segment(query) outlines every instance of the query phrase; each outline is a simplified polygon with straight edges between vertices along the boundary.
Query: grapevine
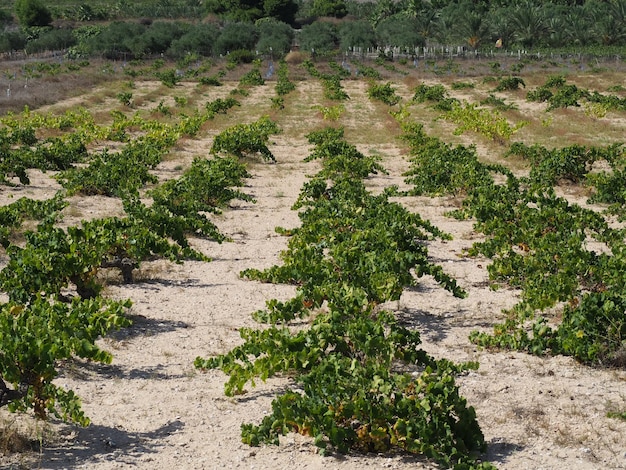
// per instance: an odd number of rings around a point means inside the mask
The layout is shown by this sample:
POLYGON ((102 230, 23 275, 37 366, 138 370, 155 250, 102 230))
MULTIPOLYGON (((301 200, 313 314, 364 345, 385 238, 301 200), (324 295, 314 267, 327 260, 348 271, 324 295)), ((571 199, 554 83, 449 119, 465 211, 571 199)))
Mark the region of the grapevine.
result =
POLYGON ((274 162, 275 158, 267 146, 270 135, 279 133, 280 130, 275 122, 266 117, 263 117, 258 120, 250 124, 238 124, 223 131, 215 137, 210 153, 217 154, 224 151, 237 157, 242 158, 256 154, 260 154, 264 160, 274 162))
POLYGON ((617 273, 624 271, 624 239, 622 231, 610 227, 602 214, 570 203, 565 199, 556 195, 552 185, 563 177, 579 180, 585 177, 589 163, 601 158, 614 162, 620 161, 622 145, 588 149, 576 146, 553 151, 517 144, 511 146, 510 153, 527 156, 536 162, 529 178, 516 178, 510 172, 499 170, 507 176, 505 183, 497 184, 491 174, 494 168, 479 162, 472 148, 447 149, 431 165, 432 155, 439 149, 446 149, 446 144, 424 135, 421 127, 403 123, 404 139, 411 143, 411 151, 415 156, 406 182, 414 184, 413 193, 437 195, 455 193, 457 186, 449 182, 467 181, 462 209, 453 212, 454 217, 475 217, 475 229, 487 235, 486 241, 475 243, 468 252, 469 256, 484 255, 493 260, 488 269, 492 281, 521 289, 521 302, 510 311, 505 322, 495 326, 493 334, 473 332, 471 340, 484 346, 520 349, 535 354, 569 354, 586 363, 620 364, 626 337, 626 323, 623 305, 624 281, 617 273), (540 312, 560 306, 562 310, 562 321, 553 327, 540 312), (589 239, 604 244, 610 253, 598 253, 586 247, 589 239), (457 152, 465 156, 464 164, 455 164, 457 152))
POLYGON ((254 313, 254 318, 272 325, 261 329, 246 328, 241 330, 243 344, 223 355, 196 359, 195 366, 202 369, 219 368, 230 377, 224 388, 227 395, 243 393, 245 385, 283 373, 292 375, 299 389, 289 390, 273 401, 271 414, 259 424, 242 424, 242 440, 248 444, 277 443, 280 435, 293 431, 313 437, 320 450, 380 452, 398 448, 410 453, 423 454, 446 466, 462 465, 466 468, 491 468, 490 464, 479 464, 471 456, 472 452, 484 449, 484 439, 473 410, 459 394, 453 376, 477 364, 456 365, 443 359, 435 360, 419 348, 419 334, 402 326, 392 313, 379 309, 378 304, 398 298, 404 288, 415 284, 418 277, 429 274, 457 297, 465 294, 440 267, 429 262, 423 239, 447 236, 435 227, 388 199, 393 189, 375 197, 366 190, 362 180, 369 174, 383 170, 375 160, 361 154, 344 140, 342 129, 328 129, 308 134, 315 148, 308 160, 321 159, 323 169, 304 186, 294 209, 300 208, 301 227, 292 230, 276 229, 290 237, 288 248, 282 255, 283 264, 261 271, 248 268, 241 276, 266 282, 291 283, 298 286, 296 296, 287 302, 268 301, 266 310, 254 313), (313 315, 311 326, 294 332, 287 326, 293 318, 313 315), (413 376, 391 365, 399 362, 408 367, 418 367, 421 372, 413 376))

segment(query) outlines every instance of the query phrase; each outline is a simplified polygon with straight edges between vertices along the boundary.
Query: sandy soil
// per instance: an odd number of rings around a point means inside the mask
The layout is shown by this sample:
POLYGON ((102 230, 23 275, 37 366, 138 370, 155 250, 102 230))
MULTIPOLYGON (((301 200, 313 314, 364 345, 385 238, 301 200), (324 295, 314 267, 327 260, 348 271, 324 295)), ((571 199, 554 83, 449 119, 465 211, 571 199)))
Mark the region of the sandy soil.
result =
MULTIPOLYGON (((301 122, 280 122, 289 132, 274 139, 275 165, 250 162, 251 177, 245 190, 256 198, 256 204, 238 202, 215 221, 234 241, 222 244, 195 239, 195 246, 213 258, 213 262, 187 262, 177 265, 160 261, 144 264, 137 283, 128 286, 113 281, 106 289, 106 296, 132 299, 132 326, 103 339, 101 344, 115 356, 113 364, 106 366, 74 362, 64 364, 58 383, 75 391, 82 398, 85 411, 92 421, 91 427, 79 428, 60 423, 32 424, 27 416, 15 418, 0 410, 3 421, 35 429, 44 436, 42 450, 8 455, 0 459, 1 468, 83 469, 106 470, 117 468, 156 469, 316 469, 435 468, 432 464, 418 457, 402 455, 358 455, 321 457, 309 439, 295 434, 284 437, 279 446, 252 448, 240 442, 239 429, 241 422, 257 422, 270 411, 271 398, 290 383, 285 379, 272 379, 236 399, 223 395, 224 376, 220 371, 199 372, 192 367, 194 358, 225 352, 239 342, 238 328, 256 325, 249 315, 273 298, 286 299, 294 293, 291 286, 262 284, 238 278, 244 268, 264 268, 277 263, 287 240, 273 232, 276 226, 293 227, 298 224, 297 214, 290 209, 308 175, 315 173, 315 164, 302 162, 310 150, 303 137, 291 137, 301 122)), ((626 423, 605 417, 608 410, 626 410, 626 371, 587 368, 566 357, 533 357, 517 352, 491 352, 479 350, 467 340, 469 332, 476 329, 487 331, 502 318, 501 310, 515 304, 517 292, 505 289, 493 291, 487 287, 487 260, 459 257, 478 238, 470 222, 458 222, 442 214, 459 203, 453 199, 404 198, 403 203, 454 236, 453 241, 433 243, 428 247, 432 258, 443 265, 469 293, 467 299, 457 299, 427 279, 388 306, 408 324, 422 332, 425 349, 436 356, 459 361, 479 361, 481 368, 458 379, 462 393, 475 409, 490 449, 484 458, 504 470, 543 469, 559 470, 626 469, 626 423)), ((363 145, 363 152, 379 152, 390 175, 376 177, 368 181, 374 191, 391 184, 403 185, 401 173, 409 166, 396 142, 363 145)), ((186 143, 179 153, 184 161, 195 153, 205 153, 210 146, 211 130, 204 139, 186 143)), ((31 186, 19 191, 34 198, 50 190, 43 176, 31 186)), ((372 103, 357 99, 366 109, 348 109, 347 118, 374 112, 372 103)), ((175 157, 163 163, 163 172, 176 163, 175 157)), ((90 209, 82 206, 76 215, 84 218, 90 209)), ((347 89, 352 97, 363 89, 347 89)))

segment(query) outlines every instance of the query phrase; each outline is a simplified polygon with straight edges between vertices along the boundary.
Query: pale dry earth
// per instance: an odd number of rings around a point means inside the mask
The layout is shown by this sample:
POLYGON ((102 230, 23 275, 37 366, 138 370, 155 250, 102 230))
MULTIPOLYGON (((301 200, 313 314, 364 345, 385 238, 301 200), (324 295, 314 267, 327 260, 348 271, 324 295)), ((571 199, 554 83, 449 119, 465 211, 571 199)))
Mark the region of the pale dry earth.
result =
MULTIPOLYGON (((244 190, 256 198, 256 203, 236 203, 214 221, 234 241, 222 244, 196 239, 193 245, 214 259, 210 262, 189 262, 179 265, 159 261, 144 264, 137 283, 126 286, 112 279, 105 292, 109 297, 131 299, 133 325, 100 341, 115 356, 112 365, 66 363, 57 382, 75 391, 82 398, 84 409, 93 422, 85 429, 59 423, 33 424, 27 416, 16 418, 1 410, 3 419, 38 432, 44 436, 41 452, 6 455, 0 461, 2 468, 82 469, 105 470, 120 468, 151 469, 318 469, 437 468, 419 457, 400 455, 319 455, 309 438, 290 433, 277 446, 250 447, 240 442, 240 423, 260 421, 270 410, 272 398, 291 383, 282 377, 248 388, 248 394, 229 399, 222 391, 226 378, 220 371, 199 372, 192 366, 195 357, 223 353, 240 342, 238 328, 257 325, 249 315, 273 298, 286 299, 294 293, 294 287, 259 283, 241 279, 238 274, 245 268, 264 268, 280 262, 279 255, 287 242, 273 228, 298 226, 298 214, 290 209, 305 181, 318 167, 302 161, 311 151, 303 134, 326 123, 309 109, 319 101, 320 88, 303 81, 290 99, 302 113, 281 119, 280 112, 274 116, 284 131, 270 145, 278 163, 248 162, 252 176, 244 190)), ((463 251, 480 238, 469 221, 457 221, 443 215, 460 204, 455 198, 411 198, 397 199, 455 237, 451 242, 431 242, 429 254, 469 292, 466 299, 457 299, 428 279, 422 279, 418 287, 405 291, 400 300, 386 305, 422 334, 424 349, 435 356, 458 361, 479 361, 480 369, 458 378, 462 394, 475 409, 489 448, 484 458, 504 470, 540 469, 559 470, 626 469, 626 422, 605 417, 608 411, 626 409, 626 371, 586 367, 567 357, 535 357, 515 352, 481 351, 467 340, 471 330, 489 331, 502 317, 501 310, 517 303, 517 291, 507 289, 493 290, 488 288, 487 260, 462 257, 463 251)), ((366 99, 364 82, 344 82, 351 99, 340 122, 346 127, 346 138, 365 153, 379 155, 390 174, 374 176, 368 183, 374 191, 393 184, 404 186, 402 174, 408 167, 405 151, 392 132, 393 122, 379 106, 366 99)), ((215 129, 209 125, 198 138, 180 144, 158 169, 163 178, 174 176, 177 166, 188 164, 194 155, 207 155, 215 129)), ((228 113, 221 125, 252 120, 269 111, 270 84, 242 99, 243 106, 228 113)), ((69 224, 119 208, 111 199, 75 200, 64 221, 69 224)), ((44 197, 56 189, 47 175, 39 175, 31 186, 14 190, 21 195, 44 197)), ((1 188, 0 199, 6 204, 9 190, 1 188)), ((224 90, 216 89, 210 97, 224 96, 224 90)), ((478 149, 486 153, 490 146, 484 145, 478 149)))

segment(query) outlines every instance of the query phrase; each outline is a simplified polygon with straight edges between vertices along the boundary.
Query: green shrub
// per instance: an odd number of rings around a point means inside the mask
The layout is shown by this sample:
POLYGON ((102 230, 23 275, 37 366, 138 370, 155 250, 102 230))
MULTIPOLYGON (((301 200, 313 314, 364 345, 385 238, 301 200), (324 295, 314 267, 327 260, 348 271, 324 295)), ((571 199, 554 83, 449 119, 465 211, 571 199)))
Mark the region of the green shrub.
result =
POLYGON ((171 43, 167 53, 170 57, 181 58, 190 53, 196 53, 208 58, 214 54, 214 45, 220 33, 218 29, 215 25, 202 23, 191 27, 181 36, 171 41, 171 43))
POLYGON ((35 39, 27 43, 25 49, 27 53, 33 53, 65 49, 76 44, 77 43, 76 39, 70 30, 64 29, 52 29, 52 30, 45 32, 35 39))
POLYGON ((257 26, 259 33, 259 38, 255 48, 259 53, 273 56, 275 58, 281 58, 290 51, 294 35, 294 31, 288 24, 268 18, 257 21, 257 26))
POLYGON ((296 88, 294 83, 290 80, 288 75, 289 73, 288 68, 286 62, 281 61, 278 68, 277 75, 277 81, 275 87, 276 94, 280 97, 283 97, 292 91, 296 88))
POLYGON ((0 52, 11 52, 15 50, 19 50, 24 49, 27 43, 27 39, 25 34, 21 31, 8 31, 0 35, 0 52))
POLYGON ((397 14, 386 18, 379 22, 376 27, 377 43, 382 45, 403 48, 412 52, 415 47, 425 45, 425 39, 419 28, 419 22, 401 14, 397 14))
POLYGON ((251 63, 256 60, 256 56, 251 50, 243 49, 238 49, 233 51, 232 51, 227 55, 228 65, 229 67, 233 67, 240 64, 247 64, 251 63))
POLYGON ((455 90, 469 89, 473 89, 475 88, 475 84, 470 82, 454 82, 451 84, 451 88, 455 90))
POLYGON ((140 57, 165 53, 170 47, 174 41, 182 37, 187 27, 183 23, 159 21, 155 21, 144 32, 133 40, 132 43, 127 43, 127 45, 135 57, 140 57))
POLYGON ((367 93, 369 98, 377 100, 382 102, 390 106, 393 106, 401 101, 401 97, 396 94, 394 89, 389 82, 385 84, 381 84, 371 83, 368 89, 367 93))
POLYGON ((434 103, 433 107, 438 110, 447 112, 452 111, 453 107, 459 101, 454 98, 449 97, 445 87, 441 84, 430 86, 421 83, 415 90, 412 100, 415 102, 420 103, 428 101, 434 103))
POLYGON ((258 40, 259 35, 258 30, 255 25, 247 23, 229 23, 225 25, 215 43, 214 50, 214 54, 226 55, 238 50, 254 51, 255 46, 258 40))
POLYGON ((267 117, 263 117, 258 120, 250 124, 238 124, 223 131, 215 137, 210 153, 226 152, 241 158, 259 153, 266 161, 275 161, 275 158, 267 146, 269 139, 269 135, 278 133, 280 130, 275 122, 274 122, 267 117))
POLYGON ((341 26, 340 25, 338 33, 340 46, 343 51, 345 51, 357 47, 367 50, 369 48, 374 48, 376 45, 376 34, 374 29, 370 22, 366 20, 344 22, 341 26))
POLYGON ((311 24, 303 26, 300 33, 300 46, 302 51, 313 51, 317 54, 323 54, 335 50, 338 44, 337 29, 335 26, 329 23, 317 21, 311 24))
POLYGON ((52 16, 48 8, 39 0, 16 0, 14 7, 15 13, 18 18, 21 25, 26 27, 39 26, 48 26, 52 21, 52 16))
POLYGON ((343 0, 313 0, 311 7, 311 15, 318 17, 331 17, 342 18, 347 15, 347 11, 346 2, 343 0))
POLYGON ((12 22, 13 18, 10 12, 3 9, 0 9, 0 25, 6 25, 12 22))
POLYGON ((517 90, 520 86, 525 88, 525 82, 519 77, 510 76, 512 77, 503 77, 499 79, 497 85, 493 91, 504 91, 517 90))
POLYGON ((117 97, 121 104, 125 105, 130 107, 132 104, 132 99, 133 95, 132 92, 121 92, 117 94, 117 97))
POLYGON ((136 23, 115 21, 100 32, 86 38, 84 42, 85 51, 91 55, 102 55, 108 59, 119 59, 127 54, 130 58, 134 57, 131 49, 135 40, 145 32, 146 26, 136 23))
POLYGON ((156 77, 161 80, 164 85, 170 88, 174 87, 181 79, 183 77, 174 69, 168 69, 156 72, 156 77))
POLYGON ((222 86, 223 84, 219 79, 218 77, 214 76, 210 76, 208 77, 202 77, 199 79, 199 83, 203 85, 210 86, 222 86))
POLYGON ((246 73, 240 78, 239 85, 242 86, 260 86, 265 84, 265 80, 261 74, 257 63, 251 70, 246 73))

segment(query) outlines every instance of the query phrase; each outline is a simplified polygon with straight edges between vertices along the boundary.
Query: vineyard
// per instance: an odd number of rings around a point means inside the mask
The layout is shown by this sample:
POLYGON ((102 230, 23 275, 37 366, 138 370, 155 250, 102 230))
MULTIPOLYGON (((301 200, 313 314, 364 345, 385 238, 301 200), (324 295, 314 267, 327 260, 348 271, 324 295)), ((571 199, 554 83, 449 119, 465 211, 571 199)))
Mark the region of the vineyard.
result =
POLYGON ((583 72, 568 62, 504 63, 442 61, 417 67, 411 62, 299 59, 290 61, 211 62, 187 64, 185 73, 163 60, 73 65, 66 70, 41 62, 26 94, 44 93, 88 73, 97 85, 39 108, 14 110, 7 94, 0 120, 0 447, 2 468, 303 468, 614 469, 626 467, 626 243, 625 231, 626 91, 622 66, 615 63, 583 72))

